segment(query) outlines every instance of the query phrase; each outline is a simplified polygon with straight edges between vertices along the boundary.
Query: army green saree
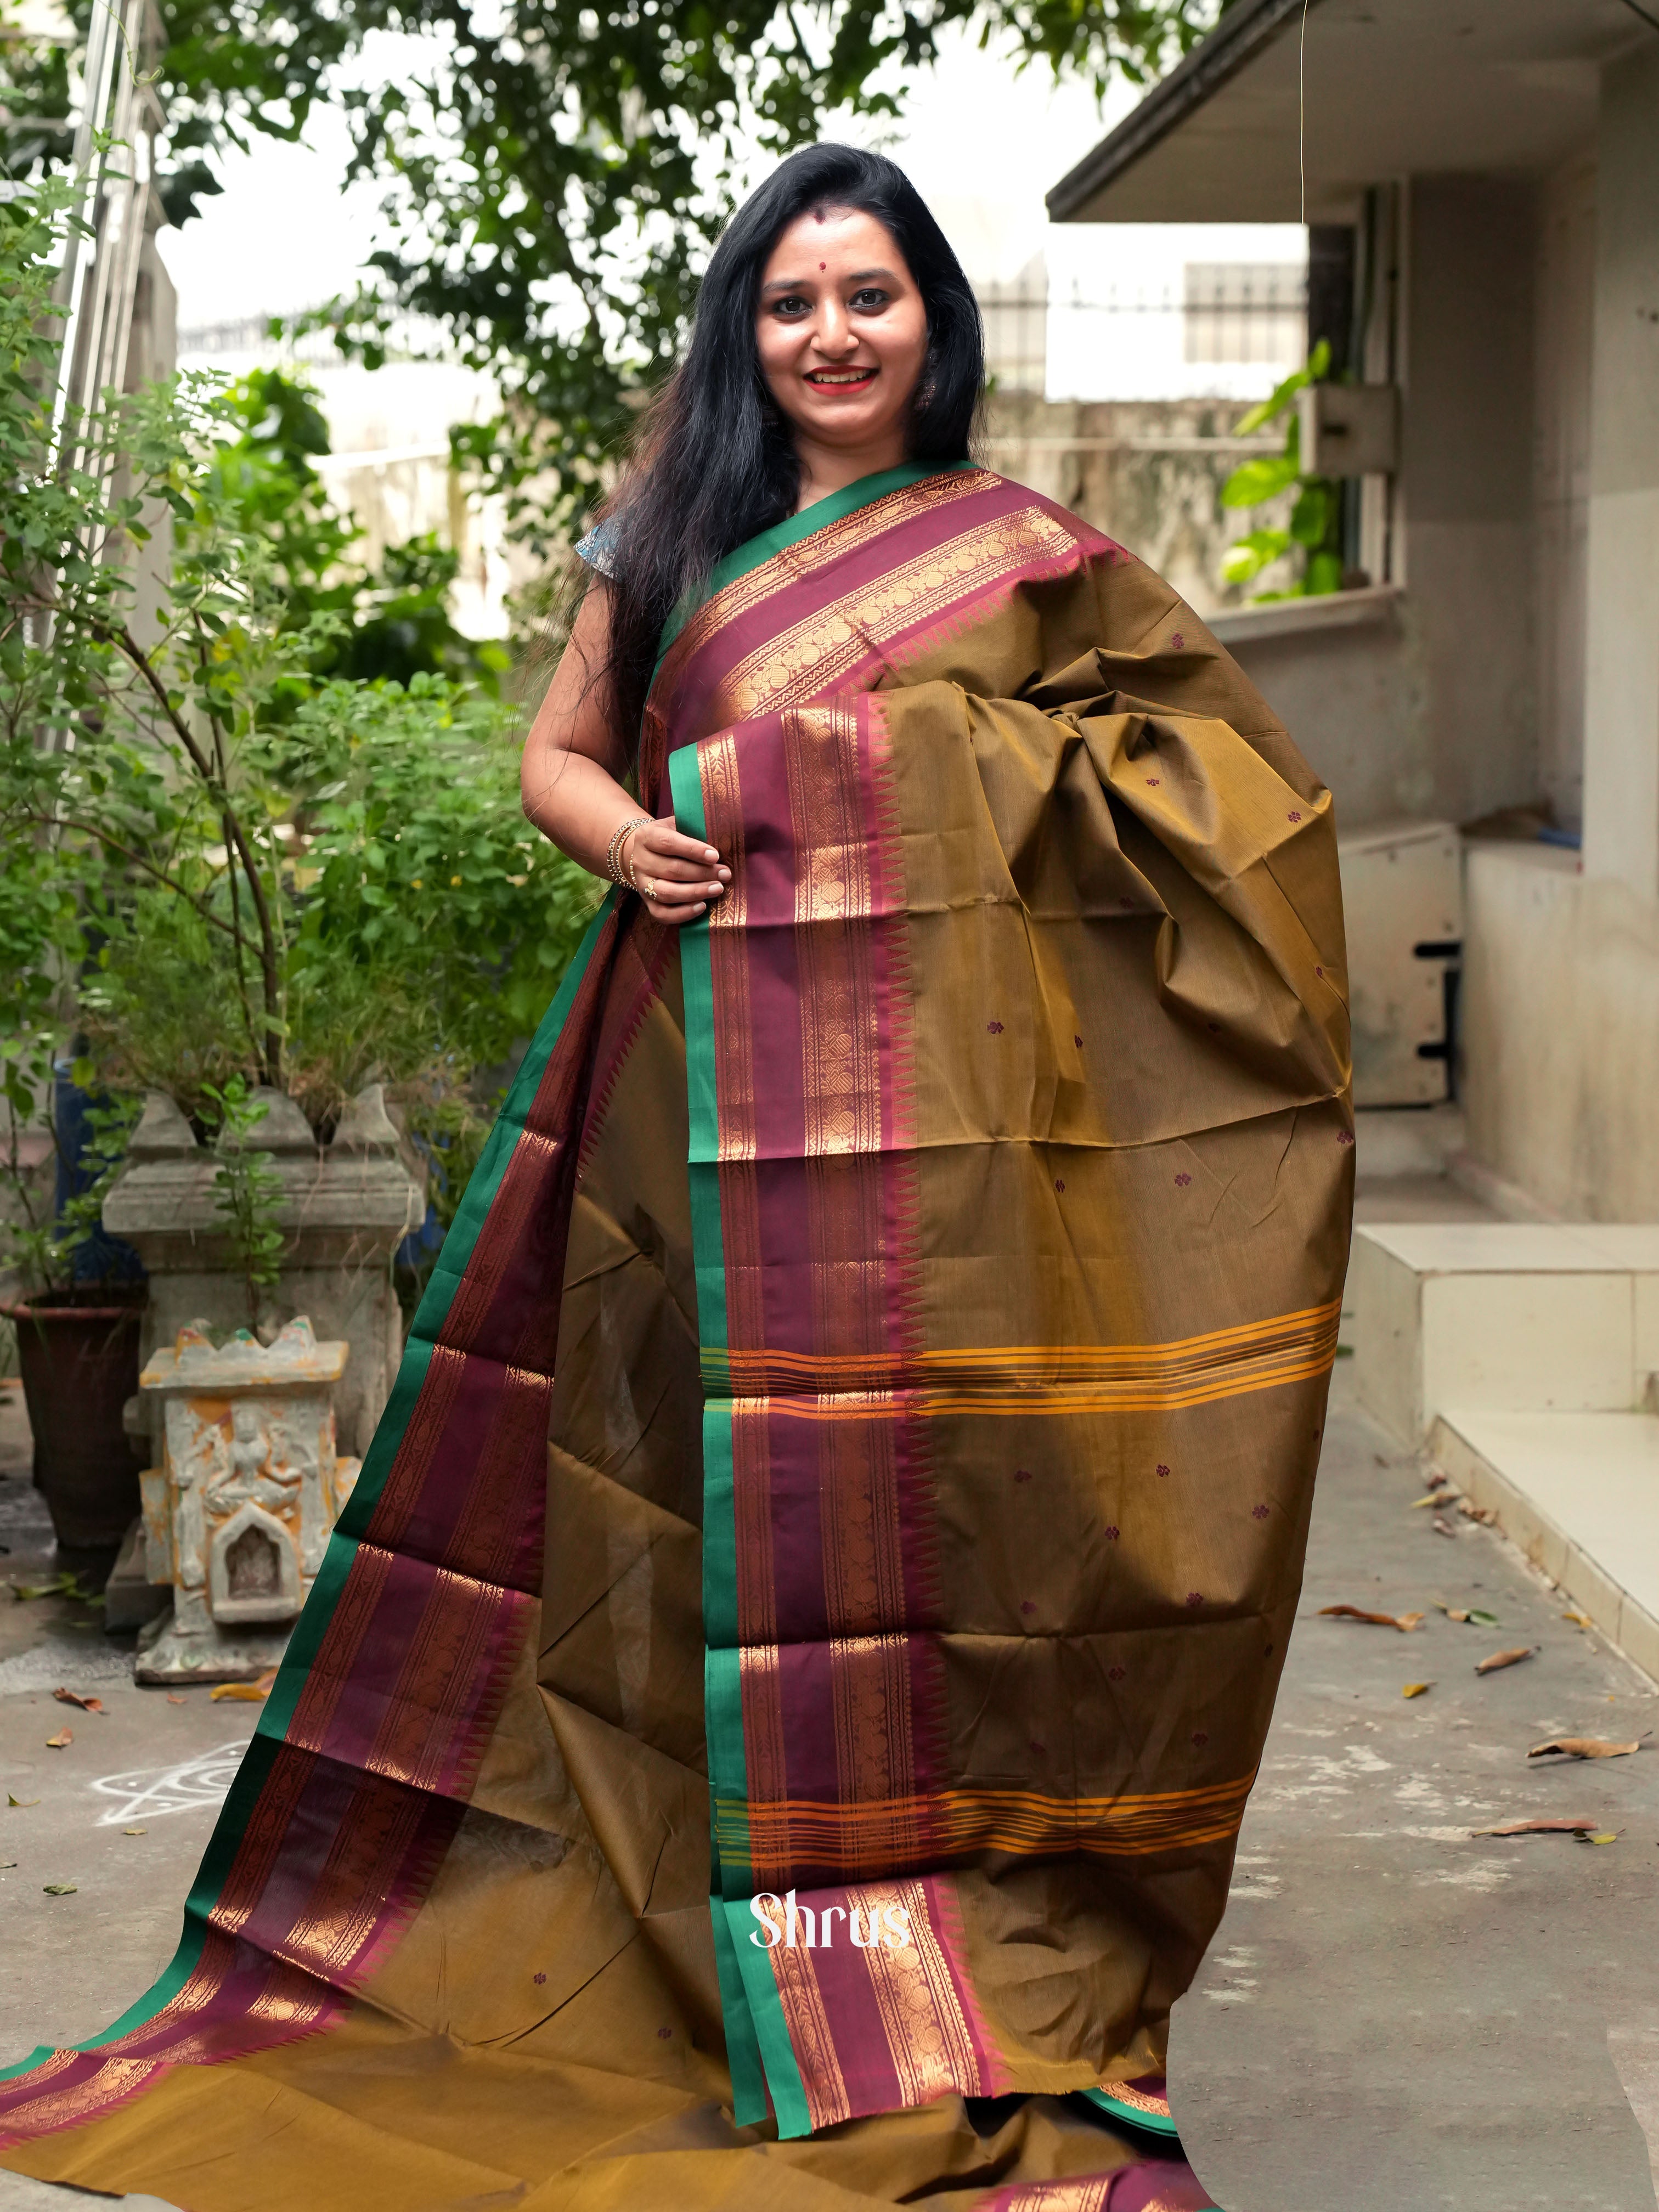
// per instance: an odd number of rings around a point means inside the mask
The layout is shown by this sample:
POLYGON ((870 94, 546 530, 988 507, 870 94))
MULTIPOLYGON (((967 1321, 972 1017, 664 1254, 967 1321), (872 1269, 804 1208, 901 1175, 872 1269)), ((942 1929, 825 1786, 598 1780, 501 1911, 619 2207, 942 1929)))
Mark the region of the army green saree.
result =
POLYGON ((981 470, 870 478, 738 550, 667 645, 647 708, 641 787, 732 863, 730 895, 678 936, 613 894, 526 1060, 415 1322, 396 1390, 203 1866, 169 1974, 103 2038, 0 2076, 4 2164, 220 2212, 246 2205, 836 2208, 899 2203, 981 2212, 1186 2212, 1209 2201, 1160 2130, 1166 2020, 1217 1925, 1297 1597, 1346 1257, 1351 1164, 1340 915, 1330 803, 1250 686, 1167 586, 1077 518, 981 470))

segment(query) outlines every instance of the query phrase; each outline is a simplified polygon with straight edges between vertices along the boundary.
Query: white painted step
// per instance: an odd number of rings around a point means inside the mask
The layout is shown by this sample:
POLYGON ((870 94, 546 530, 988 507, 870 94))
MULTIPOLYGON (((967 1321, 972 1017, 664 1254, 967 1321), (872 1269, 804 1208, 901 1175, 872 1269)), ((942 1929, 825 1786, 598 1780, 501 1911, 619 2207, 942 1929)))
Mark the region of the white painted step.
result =
POLYGON ((1438 1222, 1425 1224, 1374 1223, 1357 1229, 1345 1304, 1352 1309, 1358 1393, 1367 1409, 1403 1442, 1419 1445, 1441 1414, 1454 1405, 1465 1412, 1633 1412, 1641 1407, 1659 1363, 1659 1224, 1555 1224, 1438 1222))
POLYGON ((1494 1513, 1502 1529, 1643 1670, 1659 1680, 1659 1416, 1628 1412, 1505 1412, 1451 1407, 1437 1418, 1430 1440, 1431 1455, 1467 1495, 1494 1513))

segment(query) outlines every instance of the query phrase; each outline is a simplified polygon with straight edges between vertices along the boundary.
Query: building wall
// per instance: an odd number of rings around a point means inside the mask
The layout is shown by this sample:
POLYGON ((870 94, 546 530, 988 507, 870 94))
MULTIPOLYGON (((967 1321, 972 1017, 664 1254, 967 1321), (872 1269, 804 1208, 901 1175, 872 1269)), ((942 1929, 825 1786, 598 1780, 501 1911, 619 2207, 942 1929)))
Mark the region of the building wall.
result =
POLYGON ((1257 591, 1284 587, 1293 580, 1290 562, 1276 563, 1247 588, 1223 583, 1220 566, 1227 546, 1256 525, 1282 526, 1288 518, 1288 497, 1244 514, 1221 507, 1219 493, 1229 475, 1249 454, 1280 450, 1282 428, 1240 441, 1231 432, 1246 410, 1242 404, 1214 399, 1054 403, 1035 395, 997 392, 987 409, 984 448, 988 465, 1083 515, 1158 571, 1201 616, 1243 605, 1257 591))
MULTIPOLYGON (((1570 1218, 1659 1220, 1659 45, 1650 40, 1604 70, 1595 163, 1584 641, 1583 855, 1476 844, 1469 852, 1464 991, 1464 1087, 1471 1152, 1486 1164, 1570 1218)), ((1540 516, 1540 556, 1561 563, 1540 516)), ((1540 436, 1553 434, 1548 405, 1540 408, 1540 436)))
POLYGON ((1404 523, 1401 577, 1407 588, 1431 785, 1424 811, 1461 823, 1536 796, 1539 778, 1533 516, 1534 328, 1536 191, 1530 184, 1470 177, 1414 178, 1409 190, 1402 357, 1403 401, 1400 506, 1404 523))
POLYGON ((1644 898, 1659 898, 1659 41, 1652 40, 1605 70, 1598 132, 1589 546, 1584 837, 1587 872, 1618 878, 1644 898))
POLYGON ((1224 636, 1229 648, 1278 714, 1334 798, 1338 830, 1344 833, 1401 817, 1431 817, 1437 782, 1429 750, 1416 607, 1404 594, 1360 626, 1251 636, 1228 624, 1224 636))
POLYGON ((1577 827, 1583 818, 1586 607, 1595 265, 1595 169, 1594 148, 1590 146, 1546 180, 1540 195, 1535 301, 1536 416, 1534 449, 1538 671, 1539 785, 1559 823, 1577 827))
POLYGON ((1406 815, 1464 822, 1538 799, 1540 780, 1534 472, 1534 299, 1539 196, 1532 185, 1455 177, 1411 179, 1400 195, 1398 323, 1392 348, 1403 392, 1401 465, 1393 503, 1395 575, 1404 592, 1379 620, 1362 626, 1239 641, 1233 648, 1333 791, 1345 830, 1406 815))
POLYGON ((1577 854, 1536 845, 1475 841, 1467 851, 1464 969, 1461 1002, 1468 1149, 1475 1159, 1565 1218, 1624 1222, 1659 1220, 1659 906, 1615 879, 1589 880, 1579 872, 1577 854))

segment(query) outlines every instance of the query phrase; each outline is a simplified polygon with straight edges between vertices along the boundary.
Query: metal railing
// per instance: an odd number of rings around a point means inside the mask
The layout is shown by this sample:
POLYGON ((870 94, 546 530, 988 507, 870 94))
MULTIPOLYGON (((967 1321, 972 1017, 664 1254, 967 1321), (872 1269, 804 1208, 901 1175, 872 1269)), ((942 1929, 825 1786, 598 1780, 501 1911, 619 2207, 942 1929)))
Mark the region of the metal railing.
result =
POLYGON ((1004 392, 1042 392, 1049 361, 1134 347, 1143 357, 1191 366, 1257 365, 1289 371, 1306 356, 1307 272, 1300 264, 1188 264, 1180 286, 1105 288, 1088 294, 1077 283, 1067 291, 1036 292, 1016 285, 983 284, 978 293, 985 327, 988 369, 1004 392))

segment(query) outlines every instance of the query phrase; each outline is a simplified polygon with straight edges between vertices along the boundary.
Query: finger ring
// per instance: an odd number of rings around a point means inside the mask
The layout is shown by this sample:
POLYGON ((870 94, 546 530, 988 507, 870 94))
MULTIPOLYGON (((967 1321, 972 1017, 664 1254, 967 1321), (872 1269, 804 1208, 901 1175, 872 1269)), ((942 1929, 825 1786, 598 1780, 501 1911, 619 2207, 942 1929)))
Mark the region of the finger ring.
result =
POLYGON ((642 892, 647 902, 654 902, 657 896, 657 885, 653 879, 641 878, 640 881, 642 892))

